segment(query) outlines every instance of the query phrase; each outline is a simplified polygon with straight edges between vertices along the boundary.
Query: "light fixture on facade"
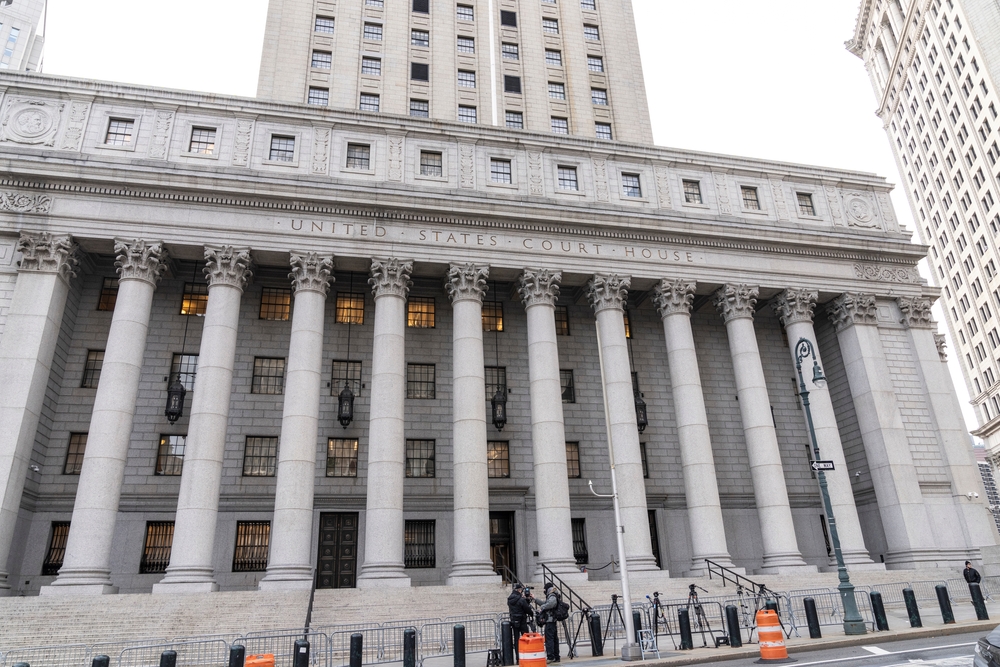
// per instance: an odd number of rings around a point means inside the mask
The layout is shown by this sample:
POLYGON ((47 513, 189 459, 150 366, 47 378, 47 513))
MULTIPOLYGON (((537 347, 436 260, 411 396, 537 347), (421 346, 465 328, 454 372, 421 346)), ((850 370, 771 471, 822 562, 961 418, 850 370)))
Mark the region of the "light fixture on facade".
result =
MULTIPOLYGON (((350 386, 350 377, 345 377, 344 389, 340 393, 338 399, 338 420, 342 427, 346 429, 352 422, 354 417, 354 402, 355 396, 350 386)), ((351 335, 353 320, 353 312, 347 317, 348 329, 347 352, 347 362, 345 366, 346 375, 350 376, 350 357, 351 335)), ((353 271, 350 275, 349 290, 350 297, 353 301, 353 271)))
MULTIPOLYGON (((506 407, 507 401, 506 386, 501 386, 500 381, 499 351, 498 347, 499 327, 495 322, 493 329, 494 333, 496 372, 497 381, 496 390, 491 400, 492 414, 492 423, 498 431, 502 431, 507 422, 507 412, 506 407)), ((496 298, 496 283, 494 280, 494 298, 496 298)))
MULTIPOLYGON (((181 379, 181 374, 186 354, 186 341, 191 314, 187 314, 185 321, 184 335, 182 343, 181 358, 178 371, 168 386, 167 395, 167 401, 165 411, 165 415, 170 423, 173 424, 179 420, 183 415, 184 403, 186 395, 186 389, 181 379)), ((192 280, 192 284, 197 278, 198 262, 195 260, 192 280)))

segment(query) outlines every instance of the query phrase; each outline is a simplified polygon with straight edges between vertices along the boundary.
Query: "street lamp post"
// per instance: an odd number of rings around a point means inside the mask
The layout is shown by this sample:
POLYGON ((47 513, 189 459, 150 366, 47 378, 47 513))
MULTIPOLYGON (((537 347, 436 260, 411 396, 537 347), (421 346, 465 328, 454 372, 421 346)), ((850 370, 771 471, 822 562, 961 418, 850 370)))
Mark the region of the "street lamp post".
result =
MULTIPOLYGON (((818 477, 824 508, 836 559, 839 579, 838 589, 844 610, 844 630, 846 635, 860 635, 866 633, 866 625, 858 609, 854 592, 844 561, 825 474, 824 470, 816 470, 818 477)), ((821 460, 820 452, 816 436, 810 407, 809 396, 802 370, 802 361, 811 357, 813 364, 813 383, 822 388, 826 380, 819 365, 814 347, 811 341, 803 337, 798 340, 795 347, 796 369, 799 381, 800 395, 805 410, 810 438, 815 460, 821 460)))

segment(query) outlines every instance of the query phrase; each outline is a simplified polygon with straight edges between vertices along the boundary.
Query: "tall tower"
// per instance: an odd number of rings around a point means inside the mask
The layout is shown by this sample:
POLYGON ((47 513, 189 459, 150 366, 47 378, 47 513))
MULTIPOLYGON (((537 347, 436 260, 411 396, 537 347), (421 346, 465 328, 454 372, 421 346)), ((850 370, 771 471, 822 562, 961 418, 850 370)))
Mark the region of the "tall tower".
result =
POLYGON ((639 143, 653 143, 631 0, 379 0, 270 0, 257 94, 260 98, 481 124, 639 143))
POLYGON ((1000 209, 1000 98, 996 92, 1000 77, 1000 5, 994 0, 913 0, 906 6, 899 0, 863 0, 850 50, 864 61, 878 102, 878 113, 888 134, 923 243, 930 245, 928 258, 935 283, 942 288, 944 313, 981 428, 974 433, 985 438, 991 459, 1000 453, 1000 209))
POLYGON ((44 32, 43 28, 46 5, 46 0, 0 0, 0 68, 18 71, 41 71, 44 37, 38 32, 44 32))

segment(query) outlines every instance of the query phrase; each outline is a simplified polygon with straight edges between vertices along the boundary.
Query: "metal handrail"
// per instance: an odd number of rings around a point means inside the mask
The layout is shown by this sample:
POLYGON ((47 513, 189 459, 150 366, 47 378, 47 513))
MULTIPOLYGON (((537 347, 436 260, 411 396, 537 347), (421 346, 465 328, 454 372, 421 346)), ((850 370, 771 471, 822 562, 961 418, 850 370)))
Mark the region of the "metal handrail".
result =
POLYGON ((498 574, 508 583, 514 586, 519 584, 523 586, 523 583, 511 569, 505 565, 499 565, 494 567, 494 571, 498 574))
POLYGON ((583 612, 587 612, 592 609, 592 606, 570 587, 543 562, 540 566, 543 574, 546 579, 554 582, 568 599, 571 610, 574 606, 583 612))

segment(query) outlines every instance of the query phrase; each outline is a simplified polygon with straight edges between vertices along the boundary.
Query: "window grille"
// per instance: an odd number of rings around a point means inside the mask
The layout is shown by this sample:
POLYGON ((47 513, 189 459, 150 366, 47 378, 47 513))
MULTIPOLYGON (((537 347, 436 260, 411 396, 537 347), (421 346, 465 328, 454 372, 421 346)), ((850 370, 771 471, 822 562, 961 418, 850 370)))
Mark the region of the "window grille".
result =
POLYGON ((579 446, 579 442, 566 442, 567 473, 569 478, 581 478, 579 446))
POLYGON ((174 524, 172 520, 162 522, 147 522, 144 550, 140 565, 140 574, 147 573, 160 573, 165 572, 170 560, 174 524))
POLYGON ((599 29, 598 26, 592 25, 584 25, 584 35, 585 39, 593 41, 599 41, 600 39, 599 29))
POLYGON ((462 122, 474 124, 478 122, 477 108, 473 106, 460 105, 458 111, 458 118, 459 122, 462 122))
POLYGON ((562 402, 565 403, 571 404, 576 402, 575 397, 574 377, 573 370, 568 370, 560 369, 560 378, 562 394, 562 402))
POLYGON ((97 308, 98 311, 113 311, 115 307, 119 288, 119 278, 104 278, 97 308))
POLYGON ((435 301, 433 297, 409 297, 407 304, 407 326, 414 328, 435 328, 435 301))
POLYGON ((212 155, 215 151, 215 147, 217 131, 215 128, 193 127, 189 145, 189 152, 206 155, 212 155))
POLYGON ((559 34, 559 27, 558 20, 556 19, 543 18, 542 25, 543 29, 543 33, 550 34, 559 34))
POLYGON ((592 104, 602 106, 608 106, 608 100, 607 91, 603 89, 598 89, 594 88, 591 92, 592 92, 592 104))
POLYGON ((462 36, 457 37, 457 48, 458 52, 469 53, 475 53, 475 42, 474 38, 462 36))
POLYGON ((522 94, 521 80, 520 76, 504 75, 504 92, 512 94, 522 94))
POLYGON ((416 13, 429 13, 429 0, 413 0, 412 5, 412 11, 416 13))
POLYGON ((382 25, 371 23, 365 23, 363 30, 363 38, 367 40, 380 41, 382 40, 382 25))
POLYGON ((586 534, 585 519, 581 518, 577 519, 571 519, 571 523, 573 546, 575 560, 578 565, 586 565, 589 561, 589 557, 586 539, 586 534))
POLYGON ((417 440, 407 439, 405 444, 406 464, 406 477, 413 478, 435 478, 435 440, 417 440))
POLYGON ((79 475, 81 471, 87 443, 88 434, 84 433, 71 433, 69 440, 63 475, 79 475))
POLYGON ((357 477, 358 439, 341 439, 329 438, 328 443, 326 473, 326 477, 357 477))
POLYGON ((799 209, 801 215, 814 216, 815 212, 811 194, 807 193, 797 193, 797 198, 799 209))
POLYGON ((457 75, 458 87, 476 88, 476 73, 473 71, 463 70, 459 70, 457 75))
POLYGON ((597 56, 588 56, 587 60, 588 66, 589 71, 600 73, 604 73, 604 68, 603 57, 597 56))
POLYGON ((551 117, 551 128, 553 133, 558 134, 569 134, 568 119, 563 118, 551 117))
POLYGON ((457 17, 459 20, 472 21, 474 20, 474 10, 472 6, 459 4, 457 7, 457 17))
POLYGON ((741 188, 742 199, 744 208, 750 210, 760 210, 761 208, 758 196, 757 188, 753 187, 743 186, 741 188))
POLYGON ((435 366, 432 364, 407 364, 407 398, 414 399, 434 399, 436 396, 435 381, 435 366))
POLYGON ((285 358, 271 358, 255 357, 251 390, 252 394, 260 394, 279 395, 283 393, 283 389, 285 370, 285 358))
POLYGON ((44 576, 56 575, 63 564, 70 526, 70 522, 53 522, 51 525, 51 532, 48 551, 44 560, 41 574, 44 576))
POLYGON ((106 135, 105 144, 115 146, 125 146, 131 144, 134 128, 135 121, 130 119, 122 119, 110 118, 106 135))
POLYGON ((160 438, 155 469, 155 475, 166 476, 178 476, 182 474, 183 460, 186 444, 186 435, 161 435, 160 438))
POLYGON ((336 396, 344 389, 345 382, 349 382, 352 390, 357 397, 361 393, 362 361, 334 360, 332 364, 332 372, 331 395, 336 396))
POLYGON ((502 302, 493 301, 484 303, 482 307, 482 328, 484 332, 504 332, 503 311, 503 306, 502 302))
POLYGON ((413 62, 411 65, 411 80, 429 82, 429 64, 413 62))
POLYGON ((193 391, 197 372, 199 355, 179 354, 174 354, 172 359, 169 379, 168 384, 178 377, 185 388, 188 392, 193 391))
POLYGON ((411 45, 425 47, 429 47, 429 32, 421 30, 411 30, 411 45))
POLYGON ((507 392, 506 367, 486 366, 484 375, 485 375, 486 397, 489 401, 498 388, 505 393, 507 392))
POLYGON ((328 106, 329 102, 329 90, 325 88, 310 87, 308 93, 307 104, 322 106, 328 106))
POLYGON ((633 197, 637 198, 642 197, 641 183, 639 174, 632 174, 622 173, 622 180, 623 190, 626 197, 633 197))
POLYGON ((612 140, 612 132, 611 125, 607 123, 595 123, 595 136, 599 139, 612 140))
POLYGON ((262 292, 259 319, 274 321, 286 321, 290 319, 291 301, 292 294, 290 289, 263 287, 262 292))
MULTIPOLYGON (((491 171, 491 181, 495 183, 506 184, 511 184, 512 180, 511 161, 506 159, 491 159, 490 167, 491 171)), ((508 127, 510 127, 509 120, 510 113, 508 111, 508 127)), ((520 114, 517 114, 520 122, 520 114)))
POLYGON ((340 324, 364 324, 365 300, 364 293, 344 292, 338 292, 336 297, 335 318, 335 323, 340 324))
POLYGON ((443 158, 441 152, 420 151, 420 171, 421 175, 437 177, 443 176, 443 158))
POLYGON ((380 7, 384 7, 384 0, 365 0, 365 5, 370 6, 380 7))
POLYGON ((332 65, 332 52, 318 51, 313 50, 311 58, 311 68, 327 69, 331 69, 332 65))
POLYGON ((380 112, 380 95, 361 93, 360 98, 359 109, 365 111, 380 112))
POLYGON ((546 64, 550 66, 556 66, 561 67, 563 63, 562 62, 562 56, 560 51, 556 50, 551 50, 547 49, 545 52, 545 56, 546 64))
POLYGON ((421 117, 425 118, 429 117, 429 105, 428 101, 424 100, 410 99, 410 116, 415 117, 421 117))
POLYGON ((233 572, 245 572, 266 571, 269 546, 270 521, 238 521, 237 526, 236 541, 233 562, 233 572))
POLYGON ((295 157, 295 138, 291 136, 272 135, 269 156, 270 161, 276 161, 293 162, 295 157))
POLYGON ((203 283, 185 283, 184 288, 180 313, 182 315, 203 315, 207 312, 208 294, 208 285, 203 283))
POLYGON ((569 319, 568 306, 557 306, 555 308, 555 317, 556 331, 557 335, 566 336, 570 335, 569 319))
POLYGON ((88 350, 81 384, 81 388, 97 388, 98 386, 102 370, 105 353, 103 350, 88 350))
POLYGON ((509 450, 509 443, 505 441, 488 441, 488 478, 510 478, 509 450))
POLYGON ((519 48, 518 44, 508 43, 502 43, 502 59, 519 60, 519 48))
POLYGON ((500 14, 500 18, 501 26, 512 27, 517 27, 517 16, 516 12, 511 11, 507 11, 501 10, 500 14))
POLYGON ((703 204, 700 187, 700 182, 689 180, 683 180, 683 188, 685 200, 686 203, 703 204))
POLYGON ((560 189, 576 191, 578 189, 577 172, 575 167, 568 167, 558 166, 558 183, 560 189))
POLYGON ((370 156, 371 152, 370 145, 349 143, 347 147, 346 168, 353 169, 370 170, 370 156))
POLYGON ((523 118, 523 112, 515 112, 507 111, 505 114, 506 127, 509 129, 524 129, 523 118))
POLYGON ((331 17, 316 16, 314 28, 315 32, 333 34, 335 25, 335 19, 331 17))
POLYGON ((550 82, 548 84, 548 93, 550 98, 563 100, 566 99, 565 92, 565 87, 564 83, 550 82))
POLYGON ((405 524, 404 537, 404 563, 406 568, 432 568, 436 567, 435 546, 435 520, 415 521, 407 520, 405 524))
POLYGON ((243 477, 271 477, 275 476, 278 444, 278 437, 270 437, 248 436, 245 441, 245 447, 243 467, 243 477))
POLYGON ((587 10, 596 10, 596 0, 581 0, 581 8, 587 10))
POLYGON ((363 57, 362 60, 361 70, 362 74, 381 76, 381 58, 363 57))

